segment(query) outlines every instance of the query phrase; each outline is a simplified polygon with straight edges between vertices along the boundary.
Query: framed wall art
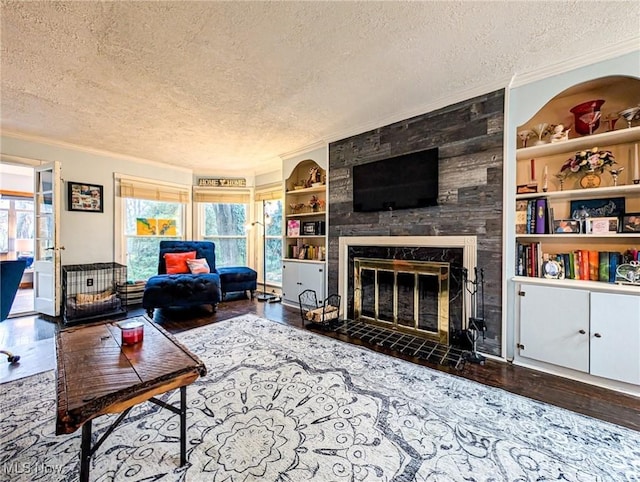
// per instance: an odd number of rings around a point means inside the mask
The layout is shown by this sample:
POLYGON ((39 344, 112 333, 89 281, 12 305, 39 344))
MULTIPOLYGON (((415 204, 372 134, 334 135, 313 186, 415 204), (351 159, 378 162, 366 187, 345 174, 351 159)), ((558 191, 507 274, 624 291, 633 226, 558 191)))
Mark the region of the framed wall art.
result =
POLYGON ((68 197, 68 210, 71 211, 98 212, 102 213, 104 208, 103 205, 103 186, 94 184, 77 182, 71 181, 67 181, 68 197))
POLYGON ((621 216, 625 211, 625 200, 624 196, 619 198, 588 199, 584 200, 572 200, 570 203, 570 208, 571 218, 576 219, 587 216, 594 217, 614 217, 621 216))

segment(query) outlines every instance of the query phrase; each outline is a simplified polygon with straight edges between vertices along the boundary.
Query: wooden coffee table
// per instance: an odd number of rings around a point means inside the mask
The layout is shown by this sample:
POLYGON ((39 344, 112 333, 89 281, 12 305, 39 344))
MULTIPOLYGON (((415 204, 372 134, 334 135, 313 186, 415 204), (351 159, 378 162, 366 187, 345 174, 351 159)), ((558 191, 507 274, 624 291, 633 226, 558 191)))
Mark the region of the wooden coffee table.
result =
POLYGON ((147 400, 180 415, 180 466, 186 464, 186 387, 199 377, 206 375, 206 368, 200 359, 191 353, 170 334, 154 323, 143 317, 138 317, 144 324, 144 338, 142 342, 131 346, 121 346, 121 331, 116 322, 110 322, 80 326, 62 330, 56 334, 57 378, 57 408, 56 435, 69 434, 82 427, 80 481, 88 481, 91 457, 110 434, 134 406, 147 400), (104 435, 92 446, 91 431, 92 419, 107 413, 121 413, 104 435), (179 409, 154 397, 177 388, 181 389, 179 409))

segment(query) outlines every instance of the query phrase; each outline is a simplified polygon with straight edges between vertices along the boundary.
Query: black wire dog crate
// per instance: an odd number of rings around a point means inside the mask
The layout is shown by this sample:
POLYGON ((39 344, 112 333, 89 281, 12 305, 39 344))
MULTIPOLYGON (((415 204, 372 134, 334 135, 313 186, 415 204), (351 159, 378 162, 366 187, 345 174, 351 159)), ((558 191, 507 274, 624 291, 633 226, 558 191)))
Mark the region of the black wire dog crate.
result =
POLYGON ((70 324, 114 315, 127 314, 127 292, 117 288, 127 282, 127 267, 118 263, 111 262, 103 263, 68 265, 62 267, 62 277, 63 317, 65 324, 70 324))

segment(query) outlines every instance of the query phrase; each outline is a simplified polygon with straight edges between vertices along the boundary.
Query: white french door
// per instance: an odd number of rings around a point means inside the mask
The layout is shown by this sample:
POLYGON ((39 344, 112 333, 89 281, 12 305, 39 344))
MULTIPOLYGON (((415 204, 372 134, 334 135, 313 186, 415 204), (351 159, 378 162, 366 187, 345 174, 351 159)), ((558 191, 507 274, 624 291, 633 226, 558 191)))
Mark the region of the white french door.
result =
POLYGON ((35 216, 34 237, 34 305, 35 311, 51 316, 59 316, 61 295, 60 272, 61 263, 59 251, 65 248, 60 245, 60 236, 58 228, 60 215, 60 163, 56 161, 34 168, 34 212, 35 216))

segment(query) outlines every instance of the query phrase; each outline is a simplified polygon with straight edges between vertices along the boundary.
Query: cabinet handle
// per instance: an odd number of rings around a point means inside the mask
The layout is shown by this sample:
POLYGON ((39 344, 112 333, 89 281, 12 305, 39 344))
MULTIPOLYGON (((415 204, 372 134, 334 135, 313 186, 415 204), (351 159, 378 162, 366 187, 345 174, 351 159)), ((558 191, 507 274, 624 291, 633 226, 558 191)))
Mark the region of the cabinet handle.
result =
POLYGON ((599 338, 603 337, 602 336, 600 333, 596 333, 595 332, 594 337, 599 338))
POLYGON ((578 333, 582 334, 586 334, 586 331, 583 329, 582 329, 578 331, 580 332, 578 333))

